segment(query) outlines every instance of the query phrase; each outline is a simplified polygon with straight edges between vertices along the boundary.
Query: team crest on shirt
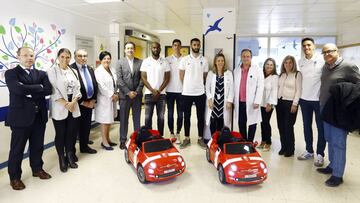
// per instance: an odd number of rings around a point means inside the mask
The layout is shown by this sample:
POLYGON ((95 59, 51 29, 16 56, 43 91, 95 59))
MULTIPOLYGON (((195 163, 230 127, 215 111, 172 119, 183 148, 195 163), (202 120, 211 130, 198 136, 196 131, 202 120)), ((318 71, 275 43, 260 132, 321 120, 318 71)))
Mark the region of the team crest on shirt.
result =
POLYGON ((200 63, 201 67, 203 65, 203 61, 201 61, 200 63))

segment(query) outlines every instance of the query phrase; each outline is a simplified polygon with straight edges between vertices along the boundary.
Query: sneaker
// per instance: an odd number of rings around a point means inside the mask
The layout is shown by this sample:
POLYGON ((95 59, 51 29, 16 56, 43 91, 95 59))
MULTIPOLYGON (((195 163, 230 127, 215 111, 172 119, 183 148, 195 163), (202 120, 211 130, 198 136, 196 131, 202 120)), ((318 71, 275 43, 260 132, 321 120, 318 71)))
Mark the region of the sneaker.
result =
POLYGON ((271 144, 265 144, 262 149, 264 152, 269 151, 270 151, 270 148, 271 144))
POLYGON ((307 160, 313 158, 314 154, 313 156, 313 153, 310 153, 305 150, 301 155, 296 158, 299 160, 307 160))
POLYGON ((325 181, 326 186, 331 187, 336 187, 343 183, 343 181, 342 177, 331 176, 326 182, 325 181))
POLYGON ((314 164, 316 167, 322 167, 324 164, 324 157, 322 155, 318 154, 315 159, 314 164))
POLYGON ((203 138, 199 138, 197 144, 198 142, 198 144, 201 148, 206 149, 207 146, 204 141, 203 138))
POLYGON ((172 132, 170 135, 170 139, 173 138, 175 138, 175 136, 172 132))
POLYGON ((190 139, 189 138, 185 138, 182 143, 181 145, 180 143, 180 149, 183 149, 189 146, 190 144, 190 139))
POLYGON ((177 144, 181 144, 180 135, 178 132, 175 136, 176 138, 177 139, 175 143, 177 144))
POLYGON ((332 170, 333 172, 332 168, 331 168, 328 166, 324 168, 319 168, 315 169, 318 170, 316 171, 322 174, 332 174, 332 170))
POLYGON ((258 149, 263 149, 265 144, 267 144, 265 142, 261 142, 260 145, 257 146, 258 149))

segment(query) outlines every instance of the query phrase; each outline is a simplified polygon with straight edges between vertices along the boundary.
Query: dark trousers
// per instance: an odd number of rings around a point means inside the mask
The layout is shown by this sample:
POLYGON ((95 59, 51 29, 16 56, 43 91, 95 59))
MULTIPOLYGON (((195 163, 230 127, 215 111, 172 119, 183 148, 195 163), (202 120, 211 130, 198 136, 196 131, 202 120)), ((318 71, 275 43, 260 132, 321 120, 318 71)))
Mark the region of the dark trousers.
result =
POLYGON ((304 135, 306 146, 306 150, 310 153, 314 153, 313 146, 313 136, 312 125, 313 115, 315 112, 315 119, 317 127, 318 133, 317 150, 317 154, 319 154, 324 157, 324 153, 326 145, 326 143, 324 135, 324 131, 323 122, 321 118, 320 109, 320 102, 318 101, 309 101, 301 99, 300 98, 300 102, 299 102, 301 109, 303 120, 304 135))
POLYGON ((152 95, 150 94, 146 94, 145 97, 145 126, 151 129, 152 129, 152 119, 154 107, 156 106, 157 118, 157 123, 158 131, 159 131, 161 135, 163 135, 164 125, 164 118, 166 102, 166 95, 162 93, 157 101, 153 101, 152 99, 152 95))
POLYGON ((120 142, 124 142, 128 139, 127 138, 128 131, 130 108, 132 112, 133 127, 135 131, 139 130, 140 128, 141 109, 142 95, 137 95, 134 99, 130 99, 127 95, 125 99, 120 99, 120 142))
POLYGON ((247 119, 246 106, 246 102, 239 102, 239 116, 238 120, 239 130, 242 137, 248 141, 249 141, 253 142, 256 130, 256 124, 249 125, 248 129, 247 126, 247 119))
POLYGON ((79 141, 80 151, 82 151, 87 150, 89 141, 89 136, 91 128, 92 109, 79 105, 80 106, 80 110, 81 116, 78 118, 79 122, 79 132, 78 130, 79 137, 79 141))
POLYGON ((294 113, 290 112, 292 104, 293 101, 291 101, 279 99, 278 102, 276 109, 278 127, 280 136, 281 146, 281 150, 289 154, 293 154, 295 149, 295 148, 294 125, 296 121, 297 111, 294 113))
POLYGON ((42 156, 44 148, 44 136, 46 125, 41 119, 41 114, 37 113, 36 117, 33 123, 28 127, 11 127, 12 132, 11 135, 11 140, 9 156, 8 163, 8 172, 11 180, 20 180, 22 172, 21 168, 22 158, 23 160, 23 155, 27 140, 29 140, 29 156, 30 164, 33 173, 42 170, 43 163, 42 156))
POLYGON ((191 108, 193 103, 195 103, 196 109, 197 118, 198 136, 202 138, 203 136, 204 127, 205 123, 205 108, 206 96, 204 93, 203 95, 197 96, 187 96, 183 95, 184 107, 184 120, 185 136, 188 137, 190 136, 191 118, 191 108))
POLYGON ((53 121, 54 126, 55 130, 55 145, 58 155, 64 155, 64 152, 68 153, 69 152, 73 152, 74 148, 74 145, 76 141, 76 137, 79 123, 79 119, 77 118, 73 118, 72 113, 69 112, 68 116, 66 119, 62 120, 56 120, 52 119, 53 121))
POLYGON ((223 117, 217 118, 215 118, 211 117, 210 120, 210 128, 211 136, 217 131, 221 131, 224 126, 224 119, 223 117))
POLYGON ((272 108, 270 112, 266 112, 265 107, 261 107, 262 122, 261 123, 261 130, 262 142, 264 142, 269 145, 272 143, 271 140, 272 133, 272 129, 270 123, 271 116, 273 111, 273 109, 272 108))
POLYGON ((178 135, 181 131, 182 126, 184 117, 183 116, 184 112, 183 111, 183 101, 181 93, 175 93, 167 92, 167 97, 166 95, 167 100, 168 116, 168 127, 171 134, 174 134, 174 109, 175 103, 176 101, 177 119, 177 128, 176 132, 178 135))

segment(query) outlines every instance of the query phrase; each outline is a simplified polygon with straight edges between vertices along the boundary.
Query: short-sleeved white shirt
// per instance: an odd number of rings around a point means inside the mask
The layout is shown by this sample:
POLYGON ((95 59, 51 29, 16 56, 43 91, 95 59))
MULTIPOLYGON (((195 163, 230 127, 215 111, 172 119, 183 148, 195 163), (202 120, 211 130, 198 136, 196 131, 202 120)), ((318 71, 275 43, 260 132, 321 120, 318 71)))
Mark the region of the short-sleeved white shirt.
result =
POLYGON ((209 67, 207 59, 201 55, 196 58, 191 54, 190 55, 183 57, 179 64, 179 69, 181 70, 185 70, 185 74, 183 82, 183 88, 182 95, 191 96, 199 96, 205 93, 203 74, 208 72, 209 67))
MULTIPOLYGON (((147 80, 151 86, 151 87, 155 89, 159 89, 165 78, 165 72, 169 72, 170 71, 170 67, 168 63, 165 58, 161 57, 160 56, 158 60, 153 59, 152 55, 143 61, 140 70, 142 72, 146 72, 147 76, 147 80)), ((151 94, 150 90, 146 88, 145 90, 145 94, 151 94)), ((165 94, 166 87, 165 89, 161 92, 161 94, 165 94)))
POLYGON ((311 59, 307 59, 304 57, 300 59, 298 63, 300 72, 301 72, 303 81, 302 84, 302 90, 301 99, 307 100, 310 101, 319 101, 320 88, 321 82, 321 78, 322 68, 324 64, 324 60, 322 56, 319 54, 315 53, 311 59))
POLYGON ((173 56, 168 56, 166 59, 170 65, 171 73, 170 81, 166 89, 166 92, 177 93, 181 93, 182 91, 182 83, 180 79, 179 68, 178 70, 179 64, 180 62, 183 57, 180 56, 178 59, 175 55, 171 55, 173 56))

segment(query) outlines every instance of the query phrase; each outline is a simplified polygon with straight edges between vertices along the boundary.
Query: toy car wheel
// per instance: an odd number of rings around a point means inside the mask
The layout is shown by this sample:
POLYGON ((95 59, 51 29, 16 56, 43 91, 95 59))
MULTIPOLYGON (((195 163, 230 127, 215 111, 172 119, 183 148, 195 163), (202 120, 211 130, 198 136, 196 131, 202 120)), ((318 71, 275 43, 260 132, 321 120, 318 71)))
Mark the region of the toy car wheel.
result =
POLYGON ((146 176, 143 168, 140 164, 137 168, 137 175, 140 182, 144 184, 147 183, 146 176))
POLYGON ((222 165, 219 165, 218 170, 219 181, 223 184, 226 184, 226 179, 224 169, 222 165))
POLYGON ((207 146, 206 151, 206 158, 209 163, 213 162, 210 160, 210 150, 207 146))
POLYGON ((128 150, 129 149, 125 148, 124 153, 125 161, 128 163, 130 163, 129 157, 128 150))

